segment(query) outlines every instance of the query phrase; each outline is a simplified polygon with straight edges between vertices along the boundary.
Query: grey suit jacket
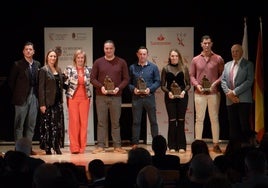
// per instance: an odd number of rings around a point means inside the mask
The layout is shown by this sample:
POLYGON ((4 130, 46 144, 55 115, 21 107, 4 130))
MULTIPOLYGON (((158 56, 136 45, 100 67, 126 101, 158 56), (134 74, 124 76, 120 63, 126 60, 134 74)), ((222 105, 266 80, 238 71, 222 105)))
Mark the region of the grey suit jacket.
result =
MULTIPOLYGON (((252 95, 252 88, 254 80, 254 66, 252 62, 242 58, 239 64, 238 71, 237 69, 237 74, 234 80, 234 84, 235 86, 234 91, 239 98, 240 102, 243 103, 252 103, 253 96, 252 95)), ((230 74, 233 61, 234 60, 227 62, 224 67, 224 70, 222 74, 221 86, 225 94, 226 94, 231 87, 230 74)), ((226 104, 227 106, 233 104, 232 101, 227 98, 226 99, 226 104)))

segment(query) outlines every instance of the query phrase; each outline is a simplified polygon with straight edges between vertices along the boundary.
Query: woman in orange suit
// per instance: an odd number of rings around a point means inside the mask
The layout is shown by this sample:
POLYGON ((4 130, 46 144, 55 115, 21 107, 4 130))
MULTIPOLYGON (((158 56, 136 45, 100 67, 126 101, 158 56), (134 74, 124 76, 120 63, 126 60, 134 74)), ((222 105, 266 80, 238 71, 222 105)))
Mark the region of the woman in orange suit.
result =
POLYGON ((73 64, 66 67, 64 73, 67 78, 65 85, 69 118, 69 128, 70 150, 72 154, 84 153, 86 147, 87 141, 87 135, 88 119, 90 103, 91 95, 90 83, 90 79, 91 67, 87 67, 86 57, 86 53, 79 49, 74 53, 73 60, 73 64))

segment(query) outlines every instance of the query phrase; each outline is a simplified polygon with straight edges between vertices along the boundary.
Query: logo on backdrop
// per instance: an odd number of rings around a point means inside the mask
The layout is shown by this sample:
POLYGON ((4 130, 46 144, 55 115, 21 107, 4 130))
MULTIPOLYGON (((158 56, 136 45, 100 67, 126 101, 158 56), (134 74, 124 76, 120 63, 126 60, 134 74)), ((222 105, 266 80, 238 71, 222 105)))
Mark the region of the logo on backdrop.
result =
POLYGON ((185 36, 186 38, 186 33, 180 32, 181 33, 177 33, 177 40, 179 45, 184 46, 184 41, 183 43, 185 36))

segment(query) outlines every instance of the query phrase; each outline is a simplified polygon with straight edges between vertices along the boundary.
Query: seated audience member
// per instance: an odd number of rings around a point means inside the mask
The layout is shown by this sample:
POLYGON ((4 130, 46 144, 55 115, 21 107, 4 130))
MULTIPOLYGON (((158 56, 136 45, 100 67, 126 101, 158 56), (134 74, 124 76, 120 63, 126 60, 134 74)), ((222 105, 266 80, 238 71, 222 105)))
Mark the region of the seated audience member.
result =
POLYGON ((18 139, 15 144, 15 151, 23 152, 23 153, 27 155, 27 161, 30 173, 33 175, 35 169, 40 165, 44 163, 45 163, 45 161, 39 158, 37 158, 31 157, 32 148, 32 144, 30 140, 28 138, 24 137, 19 139, 18 139))
POLYGON ((132 168, 129 164, 122 162, 117 162, 113 164, 108 168, 105 180, 105 188, 135 188, 136 176, 134 176, 134 172, 132 168), (135 177, 135 179, 132 178, 135 177))
POLYGON ((198 153, 200 154, 196 154, 191 160, 188 172, 188 181, 186 182, 185 183, 183 187, 187 188, 190 187, 203 187, 206 182, 207 184, 208 179, 214 174, 215 170, 215 169, 212 158, 208 155, 204 153, 198 153))
POLYGON ((94 159, 88 163, 88 171, 90 179, 89 186, 90 187, 97 187, 99 188, 104 187, 105 183, 105 166, 104 162, 100 159, 94 159))
POLYGON ((161 135, 158 135, 154 137, 152 143, 152 149, 154 153, 154 154, 152 157, 152 162, 154 166, 161 170, 180 170, 180 160, 179 156, 174 155, 166 154, 167 148, 167 142, 165 138, 161 135))
POLYGON ((29 170, 27 159, 27 155, 22 152, 18 151, 8 150, 4 156, 4 158, 5 168, 3 174, 0 174, 0 177, 1 187, 5 187, 9 188, 16 187, 30 187, 32 183, 32 175, 29 170))
POLYGON ((237 183, 233 184, 233 188, 249 188, 264 187, 268 187, 268 177, 266 172, 267 166, 267 162, 266 157, 264 153, 258 149, 254 149, 249 151, 248 151, 246 155, 244 160, 245 164, 246 174, 242 181, 242 182, 237 183))
POLYGON ((204 153, 209 155, 209 151, 208 146, 206 142, 202 140, 197 140, 193 141, 191 145, 191 150, 192 156, 193 158, 196 154, 203 153, 204 153))
POLYGON ((233 140, 229 140, 229 141, 223 154, 223 155, 216 156, 214 159, 214 164, 218 172, 219 172, 226 175, 230 182, 233 183, 241 181, 242 176, 244 169, 244 162, 243 160, 244 156, 242 150, 242 142, 239 140, 231 139, 233 140))
POLYGON ((128 153, 127 163, 130 165, 133 170, 135 178, 134 176, 134 181, 136 181, 136 178, 139 171, 144 167, 148 165, 153 165, 152 162, 152 157, 149 151, 144 148, 140 147, 135 147, 137 148, 132 148, 128 153))
POLYGON ((209 151, 209 149, 207 143, 203 140, 194 140, 191 144, 191 159, 186 163, 181 165, 181 171, 180 169, 181 175, 181 181, 185 181, 188 177, 187 178, 187 173, 189 169, 190 164, 193 157, 198 154, 203 153, 210 156, 209 151))
POLYGON ((151 165, 148 165, 146 166, 140 170, 137 176, 136 182, 137 188, 162 188, 163 186, 163 179, 158 169, 155 167, 151 165))
POLYGON ((54 162, 53 164, 57 166, 59 169, 61 173, 61 177, 60 181, 64 183, 64 185, 69 185, 73 187, 82 186, 86 186, 88 185, 88 181, 86 173, 85 166, 79 166, 75 164, 72 162, 54 162))
POLYGON ((48 163, 44 163, 37 167, 37 168, 34 173, 33 180, 33 188, 53 188, 62 187, 62 184, 60 187, 59 182, 62 177, 60 169, 54 164, 48 163))

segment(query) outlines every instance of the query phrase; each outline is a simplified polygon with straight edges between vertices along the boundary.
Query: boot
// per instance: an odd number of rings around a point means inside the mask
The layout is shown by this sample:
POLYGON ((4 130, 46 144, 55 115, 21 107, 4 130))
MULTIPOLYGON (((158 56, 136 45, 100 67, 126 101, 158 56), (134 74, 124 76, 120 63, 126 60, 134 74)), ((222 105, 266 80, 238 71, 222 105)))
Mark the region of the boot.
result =
POLYGON ((60 149, 61 148, 57 148, 56 147, 55 152, 57 155, 61 155, 62 153, 60 149))
POLYGON ((51 148, 47 148, 45 149, 46 155, 52 155, 51 148))

